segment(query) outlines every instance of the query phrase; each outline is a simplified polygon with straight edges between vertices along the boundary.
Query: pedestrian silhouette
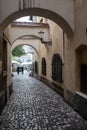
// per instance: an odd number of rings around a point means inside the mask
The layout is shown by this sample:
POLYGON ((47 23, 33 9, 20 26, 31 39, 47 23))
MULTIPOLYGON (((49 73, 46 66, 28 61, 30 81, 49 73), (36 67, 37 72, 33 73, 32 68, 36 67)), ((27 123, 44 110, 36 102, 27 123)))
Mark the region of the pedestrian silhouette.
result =
POLYGON ((19 74, 19 65, 17 68, 17 74, 19 74))
POLYGON ((24 73, 24 69, 25 68, 21 67, 22 75, 24 73))

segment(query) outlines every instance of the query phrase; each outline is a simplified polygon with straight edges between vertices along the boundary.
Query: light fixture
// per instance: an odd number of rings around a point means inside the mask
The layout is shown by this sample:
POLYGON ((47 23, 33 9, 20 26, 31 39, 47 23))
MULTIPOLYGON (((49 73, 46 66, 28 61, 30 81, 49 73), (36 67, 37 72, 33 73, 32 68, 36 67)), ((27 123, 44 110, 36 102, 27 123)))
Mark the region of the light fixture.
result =
POLYGON ((43 36, 44 32, 41 30, 42 31, 38 32, 40 35, 40 39, 43 44, 48 45, 52 45, 52 40, 45 41, 43 40, 43 36))
POLYGON ((38 32, 40 35, 41 43, 43 40, 43 36, 44 32, 41 30, 42 31, 38 32))

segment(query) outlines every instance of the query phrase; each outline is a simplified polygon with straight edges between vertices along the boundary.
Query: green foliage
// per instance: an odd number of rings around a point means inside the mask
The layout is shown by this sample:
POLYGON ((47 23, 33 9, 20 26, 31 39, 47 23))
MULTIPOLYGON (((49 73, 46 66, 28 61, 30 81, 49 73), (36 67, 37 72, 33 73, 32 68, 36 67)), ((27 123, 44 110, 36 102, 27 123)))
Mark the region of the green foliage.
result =
POLYGON ((18 46, 12 51, 12 55, 15 57, 20 57, 24 55, 26 55, 26 54, 25 50, 24 50, 22 45, 18 46))

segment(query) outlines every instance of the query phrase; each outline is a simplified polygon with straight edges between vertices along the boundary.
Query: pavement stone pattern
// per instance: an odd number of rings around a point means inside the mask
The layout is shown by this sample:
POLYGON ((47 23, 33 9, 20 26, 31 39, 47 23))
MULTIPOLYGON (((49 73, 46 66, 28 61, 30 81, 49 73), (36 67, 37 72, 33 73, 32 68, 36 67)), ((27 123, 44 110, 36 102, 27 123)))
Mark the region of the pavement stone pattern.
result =
POLYGON ((23 74, 25 75, 19 74, 20 75, 15 74, 13 78, 13 92, 11 96, 8 101, 8 102, 1 115, 0 116, 0 130, 87 130, 87 121, 84 119, 76 112, 66 103, 64 102, 63 98, 43 83, 34 78, 27 76, 29 75, 23 74))

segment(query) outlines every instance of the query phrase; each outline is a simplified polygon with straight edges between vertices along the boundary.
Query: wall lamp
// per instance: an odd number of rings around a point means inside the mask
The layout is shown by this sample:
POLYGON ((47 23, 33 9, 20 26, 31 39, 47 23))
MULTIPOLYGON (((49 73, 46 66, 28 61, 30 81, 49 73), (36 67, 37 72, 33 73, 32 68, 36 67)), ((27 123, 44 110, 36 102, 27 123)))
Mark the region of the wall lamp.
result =
POLYGON ((40 39, 43 44, 48 45, 52 45, 52 40, 46 41, 43 40, 43 36, 44 32, 41 30, 42 31, 38 32, 40 35, 40 39))

